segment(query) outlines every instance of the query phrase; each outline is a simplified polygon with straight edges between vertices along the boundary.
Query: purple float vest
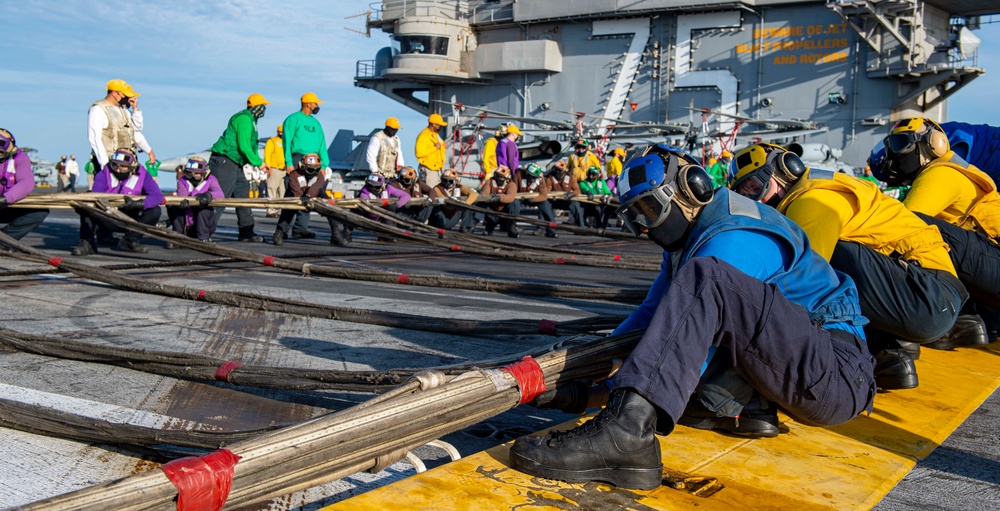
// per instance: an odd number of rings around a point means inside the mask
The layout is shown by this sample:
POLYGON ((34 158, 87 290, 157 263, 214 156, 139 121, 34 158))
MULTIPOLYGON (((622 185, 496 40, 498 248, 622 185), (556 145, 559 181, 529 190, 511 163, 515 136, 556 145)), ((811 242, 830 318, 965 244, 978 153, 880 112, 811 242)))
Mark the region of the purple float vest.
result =
POLYGON ((13 156, 2 164, 2 171, 0 171, 0 194, 3 194, 14 186, 16 182, 16 172, 14 164, 14 158, 13 156))
POLYGON ((107 193, 115 193, 127 195, 141 195, 145 176, 144 174, 138 171, 130 176, 123 182, 118 181, 108 167, 106 167, 107 187, 107 193))
POLYGON ((186 192, 188 196, 193 196, 200 193, 204 192, 208 187, 208 176, 197 186, 193 186, 188 179, 184 178, 180 180, 181 185, 184 186, 186 192))

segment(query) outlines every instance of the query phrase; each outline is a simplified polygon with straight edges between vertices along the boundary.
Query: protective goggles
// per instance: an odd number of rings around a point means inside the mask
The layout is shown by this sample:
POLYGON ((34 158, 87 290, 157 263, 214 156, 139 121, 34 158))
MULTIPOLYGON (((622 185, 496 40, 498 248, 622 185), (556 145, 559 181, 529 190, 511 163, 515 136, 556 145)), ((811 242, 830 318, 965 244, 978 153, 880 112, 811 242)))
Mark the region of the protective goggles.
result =
POLYGON ((0 134, 0 152, 6 152, 10 150, 14 145, 14 140, 2 134, 0 134))
POLYGON ((891 134, 884 138, 884 144, 888 153, 895 154, 905 154, 914 151, 917 147, 918 142, 927 140, 929 131, 924 134, 918 134, 914 132, 904 132, 891 134))
POLYGON ((208 171, 208 167, 207 163, 202 161, 191 160, 186 163, 184 170, 189 173, 204 173, 208 171))
POLYGON ((136 157, 132 153, 121 151, 119 152, 115 152, 110 159, 109 164, 118 168, 134 168, 137 164, 136 157))
POLYGON ((771 184, 771 179, 774 173, 774 167, 770 163, 765 165, 754 171, 747 174, 733 182, 731 189, 735 192, 752 200, 757 201, 761 199, 770 190, 771 184))
POLYGON ((654 228, 665 220, 672 206, 672 199, 676 193, 676 187, 672 182, 663 186, 659 186, 640 195, 622 205, 617 209, 616 213, 623 223, 634 235, 638 236, 642 231, 654 228))

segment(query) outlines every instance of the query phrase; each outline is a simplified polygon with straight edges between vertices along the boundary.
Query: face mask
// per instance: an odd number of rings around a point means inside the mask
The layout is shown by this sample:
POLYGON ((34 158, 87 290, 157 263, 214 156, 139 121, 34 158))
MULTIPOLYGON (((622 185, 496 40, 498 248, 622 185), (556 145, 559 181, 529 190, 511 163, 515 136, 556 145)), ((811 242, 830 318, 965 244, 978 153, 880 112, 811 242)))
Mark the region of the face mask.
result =
POLYGON ((919 149, 915 149, 907 153, 892 156, 892 166, 894 171, 887 181, 890 186, 899 186, 911 183, 914 176, 921 169, 921 158, 919 149))
POLYGON ((659 225, 651 229, 647 232, 647 236, 667 252, 673 252, 682 248, 686 242, 691 229, 692 225, 684 216, 679 207, 673 206, 670 210, 666 219, 659 225))
POLYGON ((127 167, 120 169, 116 167, 112 166, 111 170, 116 179, 123 181, 129 178, 132 173, 127 167))
POLYGON ((120 106, 125 107, 129 107, 129 99, 127 96, 123 96, 118 102, 120 106))
POLYGON ((265 115, 266 107, 265 105, 257 105, 249 108, 250 111, 255 120, 257 120, 261 118, 265 115))
POLYGON ((397 129, 393 128, 389 128, 387 127, 383 130, 386 136, 391 137, 395 136, 397 132, 397 129))
POLYGON ((312 114, 314 115, 319 113, 320 112, 320 108, 321 107, 317 106, 313 109, 312 114))
POLYGON ((776 209, 783 199, 780 195, 776 193, 764 203, 771 207, 776 209))

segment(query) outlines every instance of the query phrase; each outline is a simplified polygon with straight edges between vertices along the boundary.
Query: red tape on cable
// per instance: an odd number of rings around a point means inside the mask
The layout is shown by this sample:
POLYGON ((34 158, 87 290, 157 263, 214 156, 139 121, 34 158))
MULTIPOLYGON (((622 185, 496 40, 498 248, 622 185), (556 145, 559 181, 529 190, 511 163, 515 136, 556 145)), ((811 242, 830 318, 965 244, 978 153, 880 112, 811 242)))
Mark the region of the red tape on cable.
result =
POLYGON ((397 279, 399 284, 409 284, 410 280, 410 275, 408 274, 400 274, 397 279))
POLYGON ((518 404, 524 404, 531 401, 546 390, 544 375, 538 363, 530 356, 526 356, 520 361, 516 363, 500 368, 513 376, 517 382, 521 394, 521 398, 518 404))
POLYGON ((236 361, 230 360, 225 362, 221 365, 217 369, 214 376, 215 380, 230 383, 229 376, 231 372, 242 365, 242 364, 236 361))
POLYGON ((242 458, 226 449, 221 449, 200 457, 188 457, 175 460, 163 465, 161 469, 178 490, 177 511, 220 511, 228 498, 231 489, 235 465, 242 458))
POLYGON ((408 230, 405 230, 403 235, 410 236, 412 235, 412 231, 408 230))
POLYGON ((616 254, 613 258, 614 261, 620 261, 621 259, 621 255, 616 254))
POLYGON ((207 291, 205 290, 200 290, 199 292, 198 290, 197 297, 199 299, 203 299, 207 291))
POLYGON ((387 207, 389 204, 389 200, 387 199, 382 199, 382 207, 387 207))
POLYGON ((539 321, 537 329, 540 334, 549 335, 556 335, 556 328, 558 323, 556 321, 545 319, 539 321))
POLYGON ((275 259, 273 256, 264 256, 262 262, 265 265, 269 266, 273 266, 273 263, 275 259))
POLYGON ((336 205, 336 200, 331 198, 331 199, 328 200, 328 203, 331 205, 336 205))
POLYGON ((458 252, 461 251, 461 247, 458 245, 452 245, 450 248, 450 250, 454 252, 458 252))
POLYGON ((556 228, 557 226, 556 222, 550 222, 549 224, 549 228, 556 228))
POLYGON ((57 268, 59 268, 60 265, 63 259, 64 258, 58 257, 53 257, 48 260, 48 264, 49 264, 57 268))
POLYGON ((438 228, 440 229, 437 229, 437 234, 440 236, 444 236, 446 231, 442 228, 438 228))
POLYGON ((565 264, 565 259, 560 257, 561 258, 555 258, 554 260, 555 264, 565 264))

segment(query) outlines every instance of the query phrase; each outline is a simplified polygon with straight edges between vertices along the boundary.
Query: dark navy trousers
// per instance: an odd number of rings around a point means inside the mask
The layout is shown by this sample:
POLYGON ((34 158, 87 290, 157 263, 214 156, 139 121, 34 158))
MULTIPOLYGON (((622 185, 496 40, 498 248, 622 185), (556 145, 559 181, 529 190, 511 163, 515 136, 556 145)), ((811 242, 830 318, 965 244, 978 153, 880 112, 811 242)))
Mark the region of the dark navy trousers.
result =
POLYGON ((831 267, 852 277, 858 289, 862 313, 871 321, 865 331, 872 349, 879 350, 896 339, 900 339, 920 343, 930 342, 942 336, 952 328, 968 295, 964 287, 956 277, 944 271, 925 269, 914 263, 883 255, 868 247, 858 243, 838 241, 830 261, 831 267))
POLYGON ((728 352, 736 371, 765 398, 776 403, 799 422, 812 425, 828 425, 846 422, 870 407, 875 393, 873 373, 874 362, 862 340, 846 332, 823 329, 819 324, 811 322, 805 309, 789 301, 775 286, 766 284, 715 258, 696 257, 681 265, 664 294, 644 335, 614 378, 614 387, 633 389, 655 405, 659 412, 658 430, 663 433, 671 431, 699 382, 701 368, 712 345, 728 352))
POLYGON ((210 239, 217 228, 215 210, 211 207, 188 206, 189 208, 183 208, 179 206, 167 206, 167 211, 169 222, 175 232, 204 241, 210 239), (186 226, 187 212, 190 208, 194 217, 194 224, 189 227, 186 226))
MULTIPOLYGON (((245 176, 242 167, 227 157, 220 154, 213 153, 210 157, 209 164, 211 172, 216 178, 224 194, 224 198, 249 198, 250 185, 245 176)), ((251 208, 235 208, 237 217, 237 226, 242 230, 252 230, 255 224, 251 208)), ((216 223, 220 219, 225 209, 224 207, 215 207, 216 223)))
POLYGON ((918 213, 925 222, 938 227, 943 238, 950 248, 949 253, 959 278, 968 290, 969 294, 977 303, 993 308, 1000 308, 1000 248, 983 234, 967 230, 939 219, 918 213))
POLYGON ((42 223, 49 213, 48 209, 9 208, 0 209, 0 223, 6 224, 2 229, 3 232, 18 241, 42 223))
MULTIPOLYGON (((110 221, 100 217, 93 217, 86 213, 81 213, 80 239, 91 242, 96 247, 95 237, 99 228, 103 237, 105 233, 109 235, 114 232, 124 232, 124 237, 131 242, 137 242, 142 238, 142 234, 122 228, 110 221)), ((161 209, 158 205, 154 207, 137 212, 121 212, 125 215, 143 224, 150 226, 155 226, 161 215, 161 209)))

